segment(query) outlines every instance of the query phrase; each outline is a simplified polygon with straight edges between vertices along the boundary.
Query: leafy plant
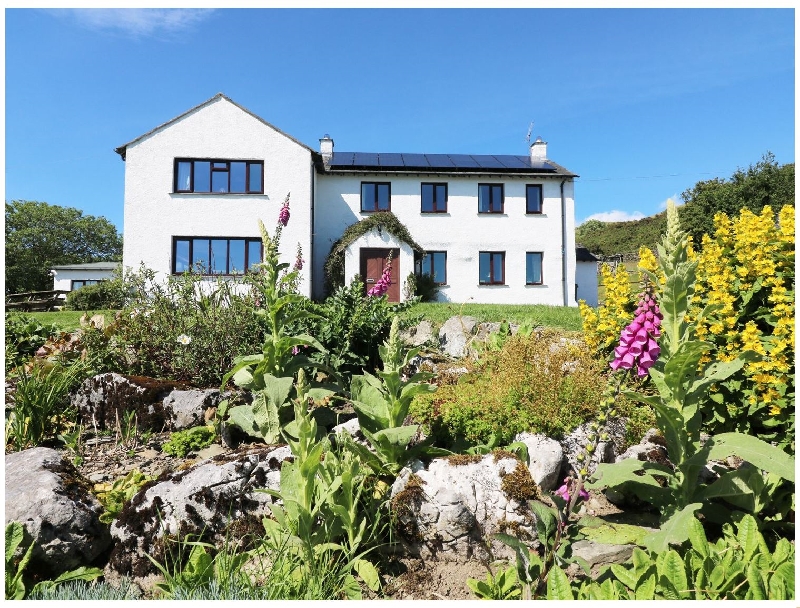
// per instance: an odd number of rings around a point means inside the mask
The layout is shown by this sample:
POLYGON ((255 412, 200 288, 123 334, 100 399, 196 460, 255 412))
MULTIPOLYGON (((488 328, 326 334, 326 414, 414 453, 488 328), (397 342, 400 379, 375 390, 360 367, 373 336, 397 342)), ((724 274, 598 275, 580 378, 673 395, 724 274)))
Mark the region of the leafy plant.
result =
POLYGON ((48 363, 34 366, 30 372, 23 369, 19 369, 13 394, 13 408, 6 422, 6 446, 18 451, 31 446, 36 446, 49 439, 55 439, 66 425, 70 412, 67 406, 69 392, 89 373, 90 365, 84 361, 76 361, 67 366, 48 363))
POLYGON ((362 375, 354 376, 351 383, 351 402, 357 414, 361 431, 375 450, 374 454, 362 446, 355 444, 364 462, 381 474, 396 475, 406 463, 422 454, 449 453, 431 447, 429 441, 412 444, 420 430, 419 425, 404 425, 413 399, 418 394, 434 392, 437 388, 427 382, 433 375, 426 372, 418 372, 406 380, 402 375, 410 360, 417 355, 418 349, 404 350, 399 335, 399 317, 394 317, 388 339, 379 349, 384 369, 376 372, 377 377, 366 372, 362 375))
POLYGON ((709 542, 699 520, 692 518, 687 522, 691 547, 683 553, 672 549, 661 552, 646 552, 636 547, 628 564, 614 564, 604 568, 597 580, 572 584, 572 590, 563 589, 556 599, 631 599, 640 600, 663 599, 723 599, 794 600, 794 544, 784 538, 779 539, 774 550, 769 550, 754 517, 746 514, 736 525, 724 524, 722 537, 713 543, 709 542))
MULTIPOLYGON (((742 495, 753 495, 758 489, 756 479, 747 468, 729 471, 710 484, 699 483, 698 475, 710 460, 724 460, 733 453, 759 468, 794 482, 794 460, 783 451, 756 438, 736 433, 714 435, 701 444, 700 435, 702 416, 708 397, 708 387, 729 377, 744 366, 745 360, 742 355, 731 361, 719 361, 712 364, 702 363, 703 356, 712 346, 695 338, 694 323, 687 323, 686 314, 694 291, 696 261, 689 261, 687 254, 687 237, 680 229, 674 204, 668 207, 668 229, 659 250, 659 262, 666 280, 660 294, 661 323, 660 356, 648 372, 659 395, 649 396, 630 391, 625 394, 654 407, 658 425, 664 436, 672 466, 633 460, 599 465, 596 473, 598 480, 587 487, 627 489, 662 511, 661 531, 647 538, 647 547, 653 550, 666 551, 669 545, 684 542, 688 536, 688 523, 701 508, 706 516, 725 522, 729 512, 717 500, 728 501, 741 508, 746 507, 742 495)), ((650 275, 654 284, 659 277, 650 275)))
POLYGON ((162 451, 178 458, 183 458, 191 452, 205 448, 212 444, 216 438, 216 433, 213 425, 207 426, 199 426, 184 430, 171 433, 169 440, 162 445, 162 451))
POLYGON ((490 569, 485 580, 467 579, 467 585, 476 597, 487 600, 505 600, 518 599, 521 594, 521 590, 518 583, 516 568, 512 565, 503 570, 501 570, 495 575, 490 569))
POLYGON ((102 523, 110 524, 120 514, 125 504, 133 498, 145 484, 155 478, 151 476, 146 476, 135 468, 122 478, 116 480, 111 484, 96 484, 94 490, 98 499, 104 507, 105 511, 99 518, 102 523))
MULTIPOLYGON (((369 529, 366 517, 360 515, 359 506, 364 486, 364 477, 360 463, 348 449, 338 453, 331 451, 329 440, 322 438, 316 422, 308 412, 308 394, 303 373, 297 381, 299 398, 294 401, 295 419, 284 427, 282 433, 295 459, 283 461, 281 468, 280 491, 260 490, 280 499, 282 504, 271 504, 272 518, 264 518, 266 550, 287 551, 299 558, 285 575, 293 579, 304 579, 323 563, 347 571, 355 571, 371 589, 377 590, 380 582, 375 566, 366 557, 368 550, 362 548, 374 531, 376 523, 369 529)), ((360 590, 356 579, 350 574, 345 578, 342 593, 352 599, 360 598, 360 590)))
POLYGON ((66 299, 66 307, 71 310, 92 311, 107 309, 118 310, 124 307, 130 294, 122 277, 121 269, 117 269, 112 279, 101 281, 95 284, 87 285, 69 292, 66 299))
POLYGON ((48 339, 61 333, 59 327, 53 323, 44 324, 34 317, 17 313, 5 313, 5 368, 6 374, 31 359, 40 347, 46 343, 48 339))
POLYGON ((31 592, 29 599, 38 600, 61 601, 65 600, 86 601, 112 601, 140 599, 141 595, 139 588, 128 579, 124 578, 120 581, 119 585, 115 587, 105 582, 88 583, 82 580, 64 582, 51 587, 38 588, 31 592))

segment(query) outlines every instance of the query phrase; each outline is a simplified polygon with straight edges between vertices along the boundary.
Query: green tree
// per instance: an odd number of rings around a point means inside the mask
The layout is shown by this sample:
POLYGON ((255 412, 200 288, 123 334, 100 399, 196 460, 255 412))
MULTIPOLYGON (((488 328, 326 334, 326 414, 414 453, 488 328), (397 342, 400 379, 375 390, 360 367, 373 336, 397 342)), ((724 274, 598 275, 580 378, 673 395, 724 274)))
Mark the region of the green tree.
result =
POLYGON ((120 261, 122 250, 122 238, 114 225, 105 218, 86 215, 79 209, 59 206, 37 201, 14 200, 5 204, 5 268, 6 293, 12 293, 52 289, 53 283, 49 270, 54 265, 72 264, 105 261, 120 261))
POLYGON ((692 235, 696 247, 700 246, 703 234, 714 235, 713 219, 715 214, 721 212, 727 214, 730 218, 737 216, 743 207, 759 215, 764 206, 770 205, 775 212, 785 205, 794 206, 794 163, 779 166, 771 152, 767 152, 760 161, 744 170, 738 169, 728 180, 719 178, 698 182, 694 187, 683 192, 681 197, 686 203, 680 210, 680 221, 685 230, 692 235))

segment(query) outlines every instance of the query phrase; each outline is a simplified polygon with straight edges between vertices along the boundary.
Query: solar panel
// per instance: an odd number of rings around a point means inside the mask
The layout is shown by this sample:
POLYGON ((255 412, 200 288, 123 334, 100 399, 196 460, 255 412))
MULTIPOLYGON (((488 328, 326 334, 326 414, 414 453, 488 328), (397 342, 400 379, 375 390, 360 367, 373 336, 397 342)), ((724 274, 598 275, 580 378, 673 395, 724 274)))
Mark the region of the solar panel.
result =
POLYGON ((431 168, 438 169, 453 169, 456 165, 452 160, 449 155, 443 154, 426 154, 425 156, 430 165, 431 168))
POLYGON ((552 165, 546 162, 541 161, 531 162, 530 166, 533 169, 539 171, 551 172, 555 172, 556 168, 552 165))
POLYGON ((403 163, 406 168, 430 168, 431 166, 425 154, 409 153, 402 153, 403 163))
POLYGON ((495 156, 489 155, 472 155, 472 159, 477 162, 480 167, 486 169, 502 169, 506 168, 504 164, 498 160, 495 156))
POLYGON ((480 168, 480 165, 474 160, 472 156, 463 154, 453 154, 449 155, 452 162, 459 168, 480 168))
POLYGON ((396 153, 379 153, 379 162, 381 167, 404 167, 403 161, 402 154, 396 153))
POLYGON ((529 158, 524 156, 504 155, 500 155, 495 157, 509 169, 529 169, 530 165, 529 158))
POLYGON ((354 166, 360 166, 379 167, 379 155, 376 153, 371 153, 356 152, 354 155, 354 166))
POLYGON ((333 152, 329 165, 334 166, 352 166, 353 162, 354 153, 350 152, 333 152))

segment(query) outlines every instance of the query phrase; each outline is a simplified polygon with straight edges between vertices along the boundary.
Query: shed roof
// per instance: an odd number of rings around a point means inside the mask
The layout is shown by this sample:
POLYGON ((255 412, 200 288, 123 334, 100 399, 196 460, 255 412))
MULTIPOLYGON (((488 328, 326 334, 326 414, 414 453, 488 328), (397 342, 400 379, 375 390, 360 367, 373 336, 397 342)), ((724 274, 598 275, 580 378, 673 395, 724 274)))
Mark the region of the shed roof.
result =
POLYGON ((56 270, 95 270, 100 271, 104 270, 113 271, 121 264, 118 262, 91 262, 93 263, 71 264, 52 266, 51 269, 56 270))

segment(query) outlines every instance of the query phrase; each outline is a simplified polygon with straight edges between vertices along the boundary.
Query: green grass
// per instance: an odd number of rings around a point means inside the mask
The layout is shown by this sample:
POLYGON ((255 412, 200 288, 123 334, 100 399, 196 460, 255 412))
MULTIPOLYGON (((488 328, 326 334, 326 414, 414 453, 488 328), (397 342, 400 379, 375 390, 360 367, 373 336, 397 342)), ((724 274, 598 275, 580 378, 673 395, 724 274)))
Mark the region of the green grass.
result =
POLYGON ((416 304, 402 313, 401 317, 405 319, 420 317, 428 320, 435 326, 440 326, 449 318, 456 315, 471 316, 476 318, 481 322, 499 322, 504 320, 513 323, 520 323, 527 320, 532 320, 534 325, 539 325, 563 329, 571 331, 580 331, 582 327, 578 307, 571 307, 540 305, 513 305, 469 303, 465 304, 425 302, 416 304))
POLYGON ((107 323, 112 321, 117 311, 111 310, 102 310, 100 311, 61 311, 21 313, 27 316, 33 317, 43 324, 55 324, 64 331, 72 331, 80 327, 80 318, 87 313, 90 317, 96 314, 103 314, 107 323))

